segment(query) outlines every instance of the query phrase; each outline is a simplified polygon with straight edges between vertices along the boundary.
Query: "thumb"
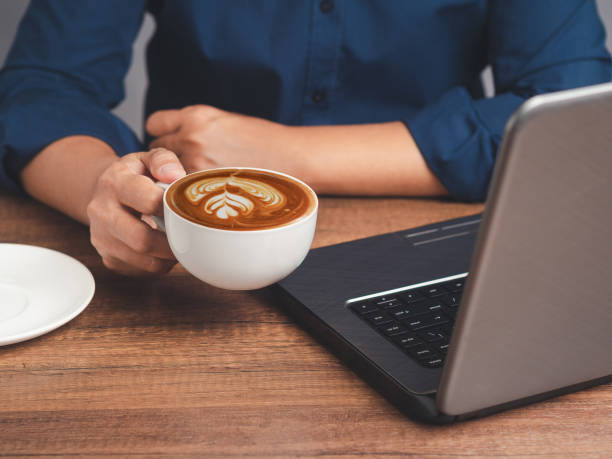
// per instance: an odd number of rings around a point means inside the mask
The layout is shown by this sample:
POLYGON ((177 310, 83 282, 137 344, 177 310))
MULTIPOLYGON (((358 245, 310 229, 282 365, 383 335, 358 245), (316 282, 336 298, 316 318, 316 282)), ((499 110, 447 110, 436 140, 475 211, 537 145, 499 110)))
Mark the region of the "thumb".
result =
POLYGON ((169 183, 187 174, 176 154, 171 151, 164 148, 155 148, 147 152, 142 153, 141 160, 154 178, 165 183, 169 183))

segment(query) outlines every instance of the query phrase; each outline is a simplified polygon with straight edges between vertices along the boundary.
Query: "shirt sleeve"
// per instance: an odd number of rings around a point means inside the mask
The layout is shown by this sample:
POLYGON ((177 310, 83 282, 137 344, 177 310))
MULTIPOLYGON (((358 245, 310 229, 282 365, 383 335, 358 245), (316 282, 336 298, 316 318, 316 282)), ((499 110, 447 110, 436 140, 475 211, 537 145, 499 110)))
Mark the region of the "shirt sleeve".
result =
POLYGON ((537 94, 606 82, 611 78, 611 60, 605 45, 605 31, 597 12, 594 0, 537 0, 497 0, 490 2, 488 22, 488 53, 494 76, 495 96, 488 99, 474 99, 465 87, 455 87, 405 121, 430 168, 446 187, 452 197, 460 200, 477 201, 485 199, 498 149, 506 121, 524 100, 537 94))
POLYGON ((123 80, 130 64, 132 44, 141 25, 145 6, 143 1, 107 0, 103 2, 92 0, 32 0, 20 24, 17 35, 4 67, 0 73, 0 188, 16 191, 21 189, 19 174, 22 168, 45 147, 54 141, 70 135, 90 135, 105 141, 120 155, 141 149, 140 143, 129 127, 109 111, 124 98, 123 80))

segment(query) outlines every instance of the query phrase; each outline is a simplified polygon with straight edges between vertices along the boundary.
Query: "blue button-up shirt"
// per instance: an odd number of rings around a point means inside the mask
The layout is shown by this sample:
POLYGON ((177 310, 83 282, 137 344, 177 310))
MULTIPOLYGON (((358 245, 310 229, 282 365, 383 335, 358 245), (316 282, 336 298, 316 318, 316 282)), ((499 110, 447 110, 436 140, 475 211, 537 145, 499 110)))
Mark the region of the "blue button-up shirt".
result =
MULTIPOLYGON (((605 48, 605 34, 593 0, 309 0, 260 0, 238 1, 198 0, 167 1, 119 0, 33 0, 20 26, 16 39, 0 77, 0 187, 19 190, 19 171, 47 144, 66 136, 80 134, 95 136, 108 143, 120 155, 145 148, 127 126, 109 111, 124 98, 123 80, 130 63, 132 44, 147 9, 153 13, 157 28, 147 50, 149 82, 144 113, 196 104, 207 104, 292 125, 367 123, 401 120, 407 125, 429 166, 456 199, 484 200, 505 122, 522 101, 534 94, 603 82, 610 80, 610 58, 605 48), (492 66, 496 92, 493 98, 485 98, 479 74, 488 64, 492 66)), ((385 151, 372 151, 372 161, 384 161, 385 151)))

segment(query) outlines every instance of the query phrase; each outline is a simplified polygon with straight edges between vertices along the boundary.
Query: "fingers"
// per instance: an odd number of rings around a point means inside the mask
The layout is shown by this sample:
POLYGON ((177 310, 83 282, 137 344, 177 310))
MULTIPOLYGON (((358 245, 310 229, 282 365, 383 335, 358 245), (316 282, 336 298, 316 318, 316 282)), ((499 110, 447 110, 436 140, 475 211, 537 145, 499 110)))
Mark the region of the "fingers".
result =
POLYGON ((149 146, 166 148, 178 153, 182 157, 186 154, 203 154, 206 149, 207 140, 209 136, 209 132, 215 124, 216 120, 227 113, 212 106, 202 105, 186 106, 180 110, 167 110, 154 113, 147 122, 147 131, 155 138, 149 146))
POLYGON ((91 228, 90 226, 91 242, 101 256, 105 266, 120 273, 132 275, 148 275, 165 273, 170 270, 176 261, 168 245, 165 235, 152 229, 137 219, 124 209, 119 208, 114 210, 110 209, 98 213, 90 210, 91 228))
POLYGON ((150 146, 152 149, 157 148, 164 148, 172 151, 177 152, 182 155, 181 141, 180 137, 176 134, 169 134, 157 138, 150 143, 150 146))
POLYGON ((144 222, 128 212, 124 209, 118 209, 109 216, 109 233, 124 244, 128 248, 132 251, 139 254, 148 255, 163 259, 172 260, 176 260, 170 248, 165 234, 150 227, 144 222))
POLYGON ((162 200, 164 191, 161 187, 155 184, 152 179, 143 175, 123 174, 117 180, 117 196, 120 203, 144 215, 157 215, 161 216, 163 212, 162 200))
MULTIPOLYGON (((100 231, 100 227, 91 227, 91 241, 94 246, 102 258, 104 265, 108 268, 123 274, 136 275, 148 275, 161 274, 169 271, 176 263, 175 258, 168 258, 167 254, 162 257, 153 256, 153 253, 165 252, 167 249, 159 250, 153 250, 149 253, 141 251, 144 247, 141 242, 137 243, 138 251, 118 239, 108 232, 100 231)), ((158 234, 163 237, 162 233, 153 230, 149 230, 158 234)))
POLYGON ((176 154, 171 151, 164 148, 155 148, 140 155, 140 159, 154 178, 163 182, 169 183, 185 175, 186 173, 184 168, 176 154))
POLYGON ((191 173, 222 166, 220 164, 211 160, 207 157, 203 155, 187 155, 181 158, 183 164, 187 172, 187 173, 191 173))
POLYGON ((154 184, 151 178, 143 175, 153 163, 159 168, 168 162, 163 159, 170 154, 170 161, 177 161, 176 156, 166 150, 161 150, 154 152, 130 154, 110 166, 99 178, 92 199, 87 208, 87 214, 89 218, 91 242, 101 256, 105 265, 114 270, 129 275, 154 274, 166 272, 176 263, 165 234, 153 229, 140 219, 140 213, 149 214, 159 213, 163 192, 161 188, 154 184))
MULTIPOLYGON (((155 230, 131 213, 117 202, 100 200, 91 202, 87 209, 90 220, 90 230, 92 237, 92 242, 97 249, 96 241, 107 241, 111 239, 120 241, 132 251, 137 253, 149 255, 170 260, 175 260, 168 243, 165 234, 155 230)), ((113 252, 112 248, 108 249, 113 252)))
POLYGON ((172 261, 155 259, 155 257, 129 256, 127 261, 122 260, 112 256, 102 257, 103 264, 109 269, 124 275, 135 276, 143 276, 164 274, 171 270, 176 263, 172 261))
POLYGON ((175 151, 181 151, 180 161, 186 172, 186 173, 190 173, 221 166, 221 164, 210 159, 205 153, 200 151, 196 148, 196 152, 192 152, 189 148, 186 148, 177 134, 171 134, 157 139, 151 143, 151 147, 159 148, 163 147, 175 151))
POLYGON ((182 114, 181 110, 162 110, 155 112, 147 119, 146 126, 146 131, 152 136, 156 137, 168 134, 178 130, 181 124, 182 114))

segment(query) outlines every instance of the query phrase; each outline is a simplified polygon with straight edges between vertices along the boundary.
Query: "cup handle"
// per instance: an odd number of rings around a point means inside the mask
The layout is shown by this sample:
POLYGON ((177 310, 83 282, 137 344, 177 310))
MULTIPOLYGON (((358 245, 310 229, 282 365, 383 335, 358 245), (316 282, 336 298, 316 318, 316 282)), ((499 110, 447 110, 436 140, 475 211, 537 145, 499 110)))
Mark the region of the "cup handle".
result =
MULTIPOLYGON (((163 216, 158 216, 152 215, 151 217, 152 219, 156 224, 159 230, 165 233, 166 233, 164 218, 163 216)), ((169 184, 158 181, 154 183, 161 188, 165 190, 171 185, 169 184)))

